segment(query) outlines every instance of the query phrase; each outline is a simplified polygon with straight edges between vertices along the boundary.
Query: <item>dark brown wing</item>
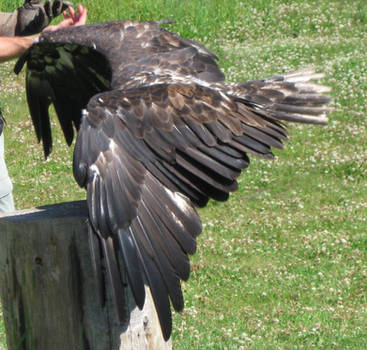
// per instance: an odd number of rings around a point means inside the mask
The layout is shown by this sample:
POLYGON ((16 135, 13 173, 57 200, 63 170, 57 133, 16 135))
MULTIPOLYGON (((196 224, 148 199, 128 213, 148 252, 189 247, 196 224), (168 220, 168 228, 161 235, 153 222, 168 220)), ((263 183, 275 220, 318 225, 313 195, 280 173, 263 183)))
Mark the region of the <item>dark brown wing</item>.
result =
POLYGON ((38 43, 34 45, 21 56, 14 69, 17 74, 27 61, 27 74, 26 83, 27 99, 38 140, 43 142, 44 152, 47 157, 52 147, 52 140, 48 109, 51 103, 54 105, 67 142, 70 146, 74 136, 74 128, 78 129, 81 116, 81 111, 95 94, 111 89, 139 86, 145 81, 155 80, 157 76, 176 74, 180 76, 190 76, 211 82, 225 80, 215 61, 216 56, 202 46, 194 42, 180 37, 163 29, 155 22, 118 21, 87 25, 80 27, 69 27, 58 31, 42 33, 38 43))
POLYGON ((212 81, 224 81, 224 76, 218 67, 215 61, 217 57, 206 48, 190 40, 185 39, 160 27, 156 22, 124 21, 111 22, 92 24, 79 27, 70 27, 57 31, 43 33, 40 39, 40 43, 46 42, 51 43, 69 43, 95 49, 106 58, 111 68, 112 74, 111 88, 117 89, 128 83, 137 75, 149 72, 153 74, 157 71, 168 71, 172 74, 182 74, 212 81))
POLYGON ((35 45, 20 58, 15 67, 15 73, 19 72, 25 62, 27 62, 26 89, 28 105, 38 140, 43 142, 44 151, 46 158, 51 151, 52 145, 49 111, 50 103, 54 105, 67 143, 71 146, 74 136, 74 128, 78 129, 81 117, 81 111, 87 104, 92 96, 98 93, 110 89, 111 69, 106 57, 92 48, 75 44, 59 42, 55 43, 44 40, 43 42, 35 45))
POLYGON ((195 84, 158 84, 125 91, 119 90, 97 95, 89 103, 78 134, 74 156, 74 173, 79 185, 86 187, 91 223, 102 240, 111 239, 119 243, 131 287, 137 303, 141 308, 144 303, 144 280, 150 287, 165 337, 169 337, 171 329, 170 299, 176 311, 183 309, 183 299, 179 279, 187 280, 189 274, 189 261, 187 255, 195 252, 195 238, 201 231, 201 224, 192 204, 205 205, 208 199, 226 200, 229 193, 237 188, 236 179, 249 162, 247 152, 266 157, 272 157, 270 146, 282 148, 281 141, 287 138, 282 127, 271 118, 259 114, 252 108, 231 99, 218 91, 195 84))
MULTIPOLYGON (((194 253, 196 248, 195 237, 201 232, 201 222, 193 206, 204 206, 210 198, 223 201, 237 188, 236 179, 249 164, 248 153, 265 158, 272 158, 271 147, 282 148, 282 141, 286 139, 286 132, 277 119, 287 119, 291 114, 309 117, 311 108, 319 108, 313 120, 324 121, 323 116, 326 110, 320 110, 325 102, 316 88, 309 102, 307 88, 298 85, 303 74, 298 74, 296 83, 286 76, 276 77, 268 80, 234 84, 223 84, 224 77, 215 63, 216 56, 200 45, 163 30, 155 23, 126 21, 90 25, 42 34, 40 42, 24 54, 17 65, 16 71, 27 61, 27 96, 38 139, 43 140, 46 156, 51 149, 51 136, 48 113, 49 103, 54 104, 68 143, 73 139, 73 126, 79 129, 74 156, 74 174, 79 185, 86 188, 90 219, 94 231, 98 234, 114 299, 120 316, 124 314, 122 285, 117 254, 121 253, 136 303, 141 308, 145 301, 144 283, 149 284, 165 338, 169 338, 171 331, 170 299, 176 311, 183 307, 180 279, 187 280, 189 273, 188 254, 194 253), (80 120, 81 110, 86 107, 86 111, 80 120)), ((93 262, 96 275, 100 277, 99 246, 90 233, 93 262)))

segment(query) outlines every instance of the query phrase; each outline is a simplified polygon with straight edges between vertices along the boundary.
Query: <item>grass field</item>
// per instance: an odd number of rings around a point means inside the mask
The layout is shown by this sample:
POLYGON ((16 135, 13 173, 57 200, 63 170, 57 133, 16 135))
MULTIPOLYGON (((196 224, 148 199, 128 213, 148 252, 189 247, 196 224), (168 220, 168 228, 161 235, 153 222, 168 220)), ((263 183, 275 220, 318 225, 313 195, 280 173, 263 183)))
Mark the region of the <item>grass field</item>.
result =
MULTIPOLYGON (((90 0, 81 2, 89 8, 90 22, 121 18, 150 19, 171 18, 176 22, 166 28, 205 44, 220 56, 219 63, 230 81, 263 78, 277 73, 310 66, 327 74, 322 83, 332 87, 333 106, 335 110, 330 116, 330 123, 324 127, 289 125, 290 140, 274 161, 253 159, 250 168, 239 178, 239 190, 225 203, 212 202, 200 212, 205 228, 198 240, 198 252, 192 259, 192 273, 188 282, 183 284, 186 307, 182 314, 174 314, 173 349, 228 349, 367 349, 367 343, 367 27, 367 1, 258 0, 238 1, 216 0, 138 0, 114 1, 90 0)), ((5 131, 7 150, 6 159, 13 182, 16 207, 23 208, 84 198, 84 194, 74 182, 71 170, 71 151, 65 144, 58 126, 54 121, 56 138, 52 155, 47 161, 43 159, 41 146, 37 144, 28 114, 24 95, 24 72, 18 78, 12 74, 12 62, 0 66, 1 85, 0 94, 7 123, 5 131)), ((14 1, 0 0, 0 10, 7 11, 14 7, 14 1)), ((5 349, 5 337, 2 329, 2 343, 5 349)))

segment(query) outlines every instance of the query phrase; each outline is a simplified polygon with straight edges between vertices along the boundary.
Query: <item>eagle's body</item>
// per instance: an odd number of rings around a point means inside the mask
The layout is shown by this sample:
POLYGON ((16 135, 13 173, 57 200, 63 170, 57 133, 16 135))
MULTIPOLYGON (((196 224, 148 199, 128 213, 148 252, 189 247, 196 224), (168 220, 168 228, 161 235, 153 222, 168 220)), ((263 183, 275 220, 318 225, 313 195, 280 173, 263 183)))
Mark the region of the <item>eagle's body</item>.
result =
POLYGON ((91 226, 90 241, 93 263, 97 278, 101 281, 100 246, 119 314, 123 317, 123 291, 120 273, 125 269, 137 306, 142 307, 145 299, 144 284, 149 284, 165 338, 169 338, 171 331, 170 299, 176 311, 184 307, 179 279, 188 280, 190 267, 187 254, 194 254, 196 247, 195 238, 201 231, 201 223, 194 206, 205 206, 209 198, 224 201, 237 187, 236 179, 249 164, 248 154, 272 159, 271 147, 281 148, 287 134, 279 119, 311 123, 325 123, 329 98, 321 94, 328 89, 309 82, 319 76, 310 71, 300 71, 278 76, 265 80, 240 83, 225 83, 223 74, 218 68, 215 55, 202 46, 163 29, 155 22, 117 21, 61 30, 42 34, 38 44, 33 45, 20 59, 16 67, 17 72, 27 61, 27 98, 38 139, 43 141, 45 156, 49 154, 52 146, 48 107, 53 102, 68 144, 72 143, 75 128, 78 132, 75 148, 73 169, 75 178, 79 185, 86 188, 91 226), (123 267, 117 263, 119 253, 123 258, 123 267))

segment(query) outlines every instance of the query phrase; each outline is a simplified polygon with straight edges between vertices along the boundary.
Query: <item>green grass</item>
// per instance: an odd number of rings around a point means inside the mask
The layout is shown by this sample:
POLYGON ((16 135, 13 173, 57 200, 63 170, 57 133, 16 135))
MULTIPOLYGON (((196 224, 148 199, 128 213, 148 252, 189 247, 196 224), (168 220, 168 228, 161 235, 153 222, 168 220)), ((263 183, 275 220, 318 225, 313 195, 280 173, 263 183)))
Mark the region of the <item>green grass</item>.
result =
MULTIPOLYGON (((239 178, 239 189, 227 203, 212 203, 200 212, 205 228, 198 240, 198 252, 192 259, 192 273, 188 282, 183 284, 186 306, 183 312, 174 316, 173 344, 175 349, 367 349, 367 129, 367 5, 366 1, 257 0, 239 1, 217 0, 156 1, 140 0, 112 1, 91 0, 81 2, 89 8, 91 22, 109 19, 128 18, 147 20, 171 18, 176 22, 166 28, 202 42, 218 54, 221 66, 230 81, 254 79, 311 65, 327 74, 322 83, 332 86, 334 112, 327 127, 295 125, 289 126, 290 140, 274 161, 253 159, 250 168, 239 178)), ((32 129, 24 97, 24 74, 16 78, 11 72, 13 62, 0 66, 1 81, 0 94, 8 123, 5 131, 9 171, 14 182, 14 192, 17 208, 25 208, 43 204, 84 198, 84 193, 76 186, 71 173, 71 150, 66 147, 56 122, 54 126, 56 135, 54 150, 49 160, 45 161, 32 129)), ((0 0, 1 10, 9 10, 15 2, 0 0)), ((4 330, 0 334, 4 345, 4 330)))

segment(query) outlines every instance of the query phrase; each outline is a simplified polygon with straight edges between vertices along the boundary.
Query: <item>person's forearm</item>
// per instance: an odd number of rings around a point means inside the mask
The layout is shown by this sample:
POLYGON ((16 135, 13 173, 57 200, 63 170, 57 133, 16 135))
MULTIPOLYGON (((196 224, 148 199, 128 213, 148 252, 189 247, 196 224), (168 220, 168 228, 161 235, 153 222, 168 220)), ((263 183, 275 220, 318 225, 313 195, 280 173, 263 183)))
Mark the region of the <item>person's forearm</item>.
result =
POLYGON ((1 37, 0 40, 0 62, 4 62, 11 59, 18 57, 33 44, 34 37, 1 37))

